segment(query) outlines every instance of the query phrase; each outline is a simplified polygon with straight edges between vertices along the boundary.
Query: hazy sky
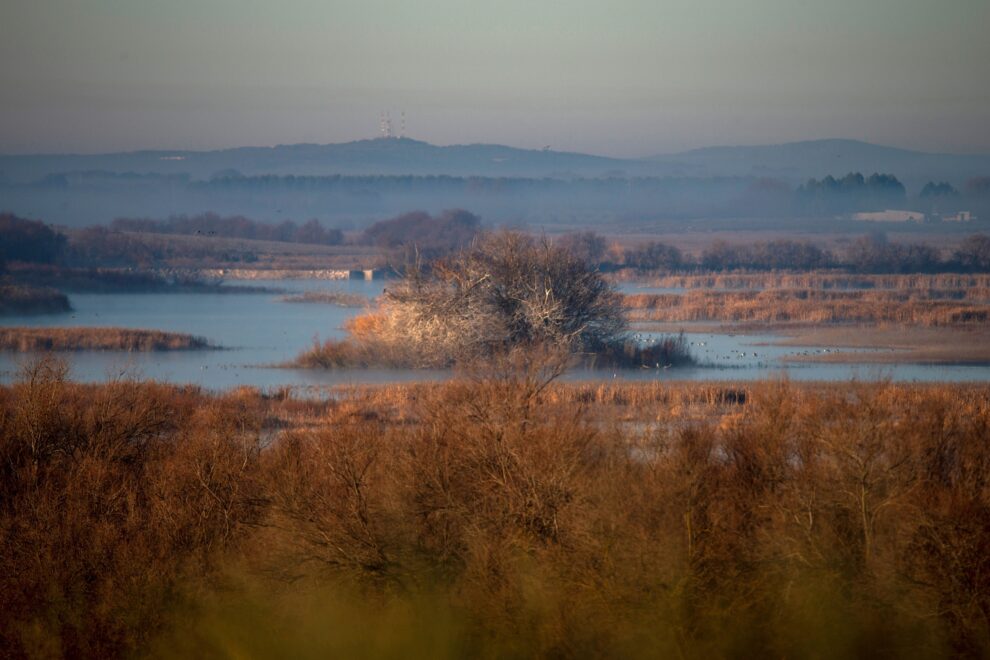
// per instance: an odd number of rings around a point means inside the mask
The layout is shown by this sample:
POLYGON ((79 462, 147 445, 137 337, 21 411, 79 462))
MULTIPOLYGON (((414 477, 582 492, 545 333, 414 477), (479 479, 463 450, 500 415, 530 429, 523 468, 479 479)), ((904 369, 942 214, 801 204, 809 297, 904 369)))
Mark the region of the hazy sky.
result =
POLYGON ((149 148, 210 148, 302 142, 336 142, 376 136, 380 110, 406 111, 409 136, 441 144, 485 142, 635 156, 720 144, 748 144, 843 136, 929 151, 990 152, 990 0, 335 0, 0 0, 0 152, 86 152, 149 148))

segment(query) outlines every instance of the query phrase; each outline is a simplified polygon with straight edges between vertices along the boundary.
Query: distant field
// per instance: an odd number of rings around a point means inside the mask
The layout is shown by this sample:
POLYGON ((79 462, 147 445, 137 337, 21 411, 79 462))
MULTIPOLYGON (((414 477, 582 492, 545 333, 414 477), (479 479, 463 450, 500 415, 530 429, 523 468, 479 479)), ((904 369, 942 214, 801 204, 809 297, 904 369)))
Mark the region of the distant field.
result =
MULTIPOLYGON (((142 233, 127 232, 127 236, 136 239, 166 255, 165 261, 168 266, 179 268, 221 268, 336 269, 371 268, 381 263, 381 250, 375 247, 358 245, 346 245, 334 246, 207 236, 142 233)), ((63 229, 69 235, 80 230, 63 229)))
MULTIPOLYGON (((921 242, 943 250, 950 250, 956 247, 969 235, 987 231, 990 223, 967 223, 950 226, 942 225, 930 227, 923 225, 901 226, 890 223, 864 223, 838 222, 830 218, 812 220, 782 221, 775 227, 758 226, 741 230, 723 222, 707 226, 706 221, 698 222, 681 221, 661 224, 655 227, 634 227, 624 232, 610 231, 608 239, 625 247, 632 247, 646 242, 659 241, 678 248, 687 254, 696 256, 717 241, 723 241, 731 245, 740 245, 777 240, 791 240, 811 243, 821 248, 841 249, 856 238, 875 232, 883 232, 891 242, 921 242)), ((587 230, 589 227, 574 227, 573 230, 587 230)))

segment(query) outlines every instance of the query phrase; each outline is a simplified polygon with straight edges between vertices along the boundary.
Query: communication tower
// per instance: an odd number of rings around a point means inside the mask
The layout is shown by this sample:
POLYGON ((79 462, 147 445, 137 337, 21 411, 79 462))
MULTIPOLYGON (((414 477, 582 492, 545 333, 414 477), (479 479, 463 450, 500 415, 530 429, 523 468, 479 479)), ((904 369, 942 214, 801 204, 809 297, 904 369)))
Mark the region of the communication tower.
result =
POLYGON ((392 124, 389 112, 384 112, 380 114, 380 133, 382 138, 393 138, 393 133, 392 124))
POLYGON ((392 138, 396 137, 401 138, 405 136, 406 128, 406 121, 405 112, 401 110, 399 122, 399 130, 397 134, 394 131, 392 122, 389 111, 382 111, 380 114, 379 126, 380 138, 392 138))

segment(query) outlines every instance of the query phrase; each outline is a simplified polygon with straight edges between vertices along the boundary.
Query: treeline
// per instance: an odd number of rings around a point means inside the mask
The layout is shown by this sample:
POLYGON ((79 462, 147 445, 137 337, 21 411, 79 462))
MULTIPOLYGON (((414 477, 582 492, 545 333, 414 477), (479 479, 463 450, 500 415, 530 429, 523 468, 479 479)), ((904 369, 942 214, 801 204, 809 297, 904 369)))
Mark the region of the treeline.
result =
MULTIPOLYGON (((0 216, 0 273, 4 272, 6 262, 77 268, 150 268, 168 262, 196 259, 229 262, 255 263, 260 252, 253 248, 213 244, 209 241, 176 242, 156 239, 146 234, 211 236, 338 246, 345 241, 341 230, 325 228, 314 219, 300 226, 290 221, 270 225, 241 216, 225 217, 215 213, 206 213, 193 216, 174 216, 164 220, 117 218, 109 227, 96 225, 65 233, 39 220, 32 220, 7 213, 0 216)), ((434 215, 421 211, 407 213, 375 223, 348 241, 357 246, 375 246, 395 255, 402 261, 418 256, 425 260, 436 259, 466 246, 482 231, 479 216, 460 209, 453 209, 434 215)))
MULTIPOLYGON (((548 187, 564 190, 591 187, 604 192, 614 190, 619 187, 630 187, 641 190, 669 188, 684 185, 704 186, 716 182, 733 180, 733 177, 693 178, 659 177, 609 177, 568 179, 550 178, 464 176, 445 175, 330 175, 326 176, 270 175, 220 177, 194 184, 204 188, 227 189, 259 188, 328 189, 360 187, 406 190, 427 185, 439 186, 450 192, 466 187, 483 190, 489 193, 505 191, 526 192, 548 187)), ((812 178, 795 190, 802 195, 839 195, 857 197, 866 201, 888 198, 904 198, 908 193, 905 186, 894 174, 875 172, 866 176, 861 172, 849 172, 838 178, 830 174, 820 180, 812 178)), ((989 193, 990 177, 972 177, 963 185, 963 193, 967 195, 984 195, 989 193)), ((766 188, 770 182, 782 184, 781 192, 796 192, 789 185, 774 179, 761 179, 757 184, 766 188)), ((939 185, 933 181, 927 185, 939 185)))
POLYGON ((435 258, 462 249, 471 243, 481 230, 481 220, 475 215, 465 210, 455 209, 445 211, 436 216, 420 211, 403 214, 392 219, 376 222, 362 233, 360 242, 390 250, 398 249, 413 250, 422 258, 435 258))
POLYGON ((32 184, 0 185, 6 209, 30 209, 57 223, 76 226, 104 222, 106 217, 164 217, 174 213, 196 214, 207 208, 229 216, 242 215, 273 223, 287 217, 306 218, 314 216, 341 227, 360 219, 389 217, 412 209, 469 208, 490 221, 574 226, 619 218, 666 221, 694 218, 707 220, 748 218, 752 222, 779 224, 790 219, 839 215, 849 212, 903 208, 930 213, 949 213, 965 209, 982 218, 990 217, 990 192, 987 177, 950 183, 957 195, 932 196, 945 181, 930 181, 931 188, 919 181, 908 190, 893 173, 840 172, 796 187, 793 182, 771 177, 653 177, 543 178, 389 175, 373 176, 222 176, 196 182, 180 176, 151 175, 145 176, 92 172, 57 175, 32 184))
POLYGON ((227 192, 258 190, 270 193, 291 192, 302 194, 318 191, 349 196, 356 199, 374 190, 378 196, 408 196, 410 202, 423 194, 466 202, 470 197, 473 208, 503 197, 509 197, 542 207, 547 207, 546 199, 555 199, 563 204, 553 206, 559 211, 572 203, 583 206, 626 210, 637 209, 651 214, 658 210, 686 217, 723 217, 761 215, 774 217, 831 215, 905 207, 925 212, 942 211, 963 207, 981 214, 990 208, 990 177, 971 177, 959 191, 947 181, 930 181, 913 193, 892 173, 850 172, 841 176, 828 175, 821 179, 813 178, 795 188, 783 180, 768 178, 752 180, 737 178, 614 177, 569 179, 550 179, 437 176, 265 176, 222 178, 198 185, 227 192))
MULTIPOLYGON (((228 226, 268 228, 282 233, 270 232, 265 239, 265 230, 258 229, 255 238, 260 240, 284 240, 276 236, 293 237, 307 244, 340 244, 333 232, 339 235, 340 230, 322 228, 315 220, 298 227, 293 222, 270 226, 243 218, 221 218, 214 213, 188 218, 190 224, 176 224, 176 231, 150 231, 152 220, 120 220, 113 222, 117 228, 96 225, 73 231, 67 235, 42 221, 22 218, 4 213, 0 218, 0 274, 4 271, 5 261, 77 268, 150 268, 169 260, 200 259, 252 263, 257 260, 257 252, 253 250, 201 242, 178 244, 164 240, 151 240, 134 232, 139 231, 157 234, 184 234, 188 232, 178 230, 196 226, 197 218, 202 218, 208 224, 211 217, 220 219, 219 227, 227 220, 235 221, 228 226), (242 219, 248 224, 239 225, 242 219)), ((220 235, 215 229, 207 235, 220 235)), ((166 229, 171 221, 163 221, 166 229)))
POLYGON ((559 237, 557 244, 607 271, 631 269, 641 272, 767 271, 778 270, 807 271, 825 269, 837 269, 858 273, 877 273, 990 272, 990 236, 979 234, 971 235, 946 257, 937 249, 927 244, 890 242, 882 232, 865 236, 852 241, 844 250, 834 251, 806 242, 786 239, 742 244, 715 241, 697 256, 687 255, 675 246, 655 241, 628 247, 617 245, 608 246, 605 238, 593 232, 580 232, 559 237))
POLYGON ((799 207, 816 214, 827 213, 844 213, 863 210, 877 210, 902 206, 907 198, 906 188, 894 175, 875 173, 867 177, 856 171, 838 179, 830 175, 821 180, 812 179, 797 189, 794 196, 799 207))
MULTIPOLYGON (((256 250, 217 246, 208 241, 179 244, 164 240, 154 240, 138 234, 194 235, 326 245, 341 245, 344 239, 341 230, 324 228, 316 219, 299 226, 290 221, 272 225, 240 216, 223 217, 213 212, 192 216, 176 216, 163 220, 117 218, 109 227, 96 225, 73 231, 67 235, 42 221, 23 218, 4 212, 0 217, 0 273, 5 272, 7 262, 78 268, 102 267, 121 268, 150 268, 167 261, 198 258, 234 262, 253 263, 259 258, 256 250)), ((356 244, 377 246, 387 250, 417 250, 423 258, 435 258, 467 245, 480 230, 480 221, 477 216, 462 210, 450 210, 435 217, 423 212, 407 213, 392 219, 378 222, 353 240, 356 244)))
POLYGON ((68 300, 58 290, 112 291, 215 290, 217 285, 192 275, 159 273, 151 269, 171 259, 216 257, 247 258, 249 252, 228 254, 202 245, 171 245, 165 241, 153 241, 129 232, 113 231, 105 227, 97 226, 65 234, 41 221, 20 218, 11 214, 0 215, 0 313, 68 311, 68 300))
MULTIPOLYGON (((601 235, 592 231, 567 234, 555 239, 559 245, 604 270, 633 269, 640 272, 681 272, 753 270, 796 270, 839 269, 859 273, 880 273, 990 272, 990 236, 974 233, 948 255, 927 244, 888 241, 882 232, 862 237, 840 250, 829 250, 804 241, 782 240, 737 244, 715 241, 696 256, 685 254, 675 246, 655 241, 624 247, 611 244, 601 235)), ((149 241, 131 232, 95 226, 74 232, 69 237, 41 221, 25 219, 8 213, 0 215, 0 274, 6 261, 81 267, 150 267, 172 258, 219 256, 196 246, 177 246, 149 241)), ((425 260, 444 256, 469 244, 482 230, 480 219, 470 212, 454 209, 435 215, 419 211, 378 222, 353 239, 354 243, 403 253, 404 259, 417 253, 425 260)), ((257 258, 253 253, 227 255, 231 261, 251 261, 257 258)))
MULTIPOLYGON (((105 267, 151 267, 169 257, 178 256, 174 249, 162 244, 155 244, 127 232, 115 231, 102 226, 89 227, 72 233, 70 237, 41 221, 21 218, 11 214, 4 214, 0 219, 0 274, 4 269, 4 263, 16 262, 35 265, 78 268, 105 267)), ((184 252, 193 252, 196 248, 184 248, 184 252)))
POLYGON ((66 237, 43 222, 23 219, 9 213, 1 213, 0 218, 0 272, 4 271, 4 263, 10 261, 20 261, 40 263, 52 263, 64 250, 66 243, 66 237))
MULTIPOLYGON (((341 229, 324 227, 316 218, 299 225, 289 219, 276 224, 254 220, 240 215, 222 216, 212 211, 192 216, 180 215, 161 220, 138 218, 117 218, 110 223, 109 231, 208 236, 323 245, 341 245, 346 241, 341 229)), ((480 232, 481 220, 475 215, 462 209, 451 209, 434 216, 424 211, 415 211, 377 222, 363 231, 353 242, 365 245, 372 245, 386 249, 415 248, 425 257, 439 256, 466 246, 480 232)), ((95 226, 88 231, 100 231, 95 226)))
MULTIPOLYGON (((0 273, 6 261, 84 267, 149 267, 168 259, 213 256, 228 261, 254 262, 258 256, 252 251, 219 250, 208 243, 172 244, 166 241, 156 241, 137 234, 194 235, 339 246, 344 243, 344 236, 340 229, 324 227, 315 219, 301 225, 288 221, 277 224, 268 224, 241 216, 225 217, 215 213, 206 213, 193 216, 173 216, 165 220, 118 218, 108 227, 96 225, 71 232, 68 236, 42 221, 23 218, 7 213, 0 216, 0 273)), ((418 255, 424 259, 437 258, 467 246, 481 231, 481 218, 465 210, 453 209, 434 215, 419 210, 377 222, 349 241, 353 244, 378 247, 384 250, 418 255)))
POLYGON ((117 218, 110 223, 110 230, 126 232, 141 232, 165 234, 196 235, 326 245, 340 245, 344 238, 340 229, 325 227, 315 218, 300 225, 291 220, 286 220, 276 224, 261 222, 239 215, 231 216, 222 216, 216 213, 210 212, 191 216, 185 215, 172 216, 163 220, 140 218, 117 218))
MULTIPOLYGON (((820 180, 811 179, 793 191, 791 211, 795 213, 809 215, 827 215, 880 210, 891 208, 912 210, 932 214, 948 213, 963 210, 975 212, 978 216, 990 212, 990 177, 975 177, 968 180, 960 190, 947 181, 928 181, 915 195, 909 194, 904 185, 893 175, 876 173, 866 176, 858 172, 851 172, 840 178, 829 175, 820 180)), ((777 195, 790 194, 786 187, 776 189, 777 195)))

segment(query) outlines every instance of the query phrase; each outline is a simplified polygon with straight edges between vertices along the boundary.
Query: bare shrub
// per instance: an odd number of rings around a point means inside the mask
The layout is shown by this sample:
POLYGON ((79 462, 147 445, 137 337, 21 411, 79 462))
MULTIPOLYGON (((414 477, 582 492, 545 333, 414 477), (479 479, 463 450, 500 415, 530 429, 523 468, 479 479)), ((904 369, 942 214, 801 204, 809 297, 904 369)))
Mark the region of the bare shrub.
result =
POLYGON ((416 366, 443 366, 501 355, 520 347, 552 347, 568 352, 595 350, 618 339, 625 326, 620 297, 590 264, 547 241, 537 242, 521 234, 507 232, 484 236, 471 247, 433 265, 428 272, 414 267, 403 281, 386 289, 379 311, 350 321, 351 347, 338 343, 326 346, 322 357, 318 348, 302 358, 304 362, 334 364, 347 362, 348 351, 358 355, 401 355, 416 366))
POLYGON ((986 547, 990 499, 990 389, 984 384, 798 383, 561 383, 553 380, 557 359, 519 350, 502 354, 487 377, 475 363, 447 383, 333 389, 318 401, 246 389, 219 395, 151 383, 74 384, 66 380, 64 366, 51 360, 34 365, 14 386, 0 387, 0 654, 89 656, 238 654, 369 655, 384 648, 429 649, 432 657, 633 657, 984 656, 990 646, 986 547))
POLYGON ((257 461, 241 417, 225 421, 207 412, 197 422, 184 394, 167 386, 119 381, 95 388, 66 382, 63 363, 47 359, 31 367, 6 396, 0 418, 0 584, 3 614, 0 618, 0 649, 36 656, 103 657, 128 654, 145 647, 169 619, 170 609, 182 600, 180 582, 205 576, 233 543, 237 527, 251 520, 253 505, 243 486, 257 461))

